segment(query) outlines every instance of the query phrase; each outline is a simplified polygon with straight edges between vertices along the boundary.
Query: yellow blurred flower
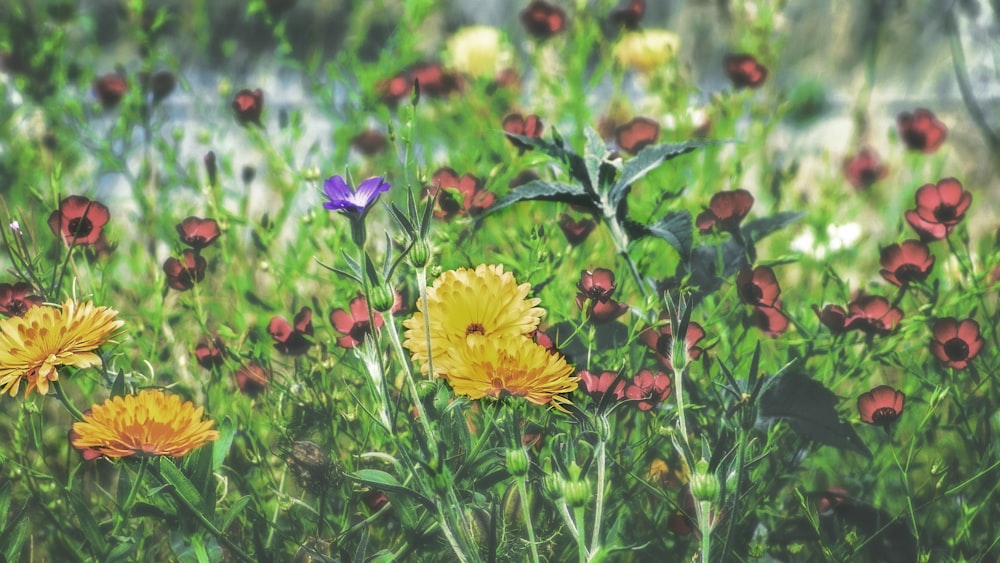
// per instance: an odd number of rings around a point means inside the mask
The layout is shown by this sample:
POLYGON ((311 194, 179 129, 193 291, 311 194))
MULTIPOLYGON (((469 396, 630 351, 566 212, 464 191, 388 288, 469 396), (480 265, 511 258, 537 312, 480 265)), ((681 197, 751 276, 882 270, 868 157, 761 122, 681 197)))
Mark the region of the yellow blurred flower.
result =
POLYGON ((499 29, 488 26, 473 26, 460 29, 447 41, 448 58, 451 68, 471 76, 491 78, 509 66, 512 59, 512 51, 511 47, 499 29))
POLYGON ((437 364, 445 357, 447 350, 460 345, 464 348, 470 339, 508 335, 525 336, 536 330, 545 310, 536 306, 541 301, 537 298, 526 298, 531 284, 518 284, 511 273, 503 271, 503 265, 480 265, 474 270, 465 268, 444 272, 427 291, 427 316, 430 332, 430 355, 425 334, 423 300, 417 299, 418 311, 403 323, 406 329, 404 345, 409 349, 415 363, 419 363, 423 374, 429 373, 428 358, 433 359, 435 376, 444 374, 437 364))
POLYGON ((22 381, 26 383, 25 392, 26 397, 36 390, 44 395, 48 393, 49 382, 58 380, 59 375, 57 370, 58 366, 72 366, 82 368, 101 365, 101 359, 95 350, 109 341, 124 323, 116 319, 117 311, 106 307, 98 307, 89 302, 79 304, 68 299, 60 308, 45 306, 32 307, 21 317, 13 317, 0 321, 0 392, 16 396, 22 381))
POLYGON ((74 423, 71 441, 74 447, 81 449, 93 449, 108 457, 119 458, 135 455, 144 456, 166 456, 180 457, 218 438, 218 432, 213 429, 214 420, 202 420, 203 409, 190 402, 183 402, 179 396, 166 393, 158 389, 146 389, 135 395, 113 397, 101 405, 95 405, 82 421, 74 423))
POLYGON ((680 41, 679 37, 675 34, 665 30, 649 29, 629 32, 623 35, 613 48, 612 54, 621 65, 642 72, 648 72, 664 65, 675 57, 679 47, 680 41))

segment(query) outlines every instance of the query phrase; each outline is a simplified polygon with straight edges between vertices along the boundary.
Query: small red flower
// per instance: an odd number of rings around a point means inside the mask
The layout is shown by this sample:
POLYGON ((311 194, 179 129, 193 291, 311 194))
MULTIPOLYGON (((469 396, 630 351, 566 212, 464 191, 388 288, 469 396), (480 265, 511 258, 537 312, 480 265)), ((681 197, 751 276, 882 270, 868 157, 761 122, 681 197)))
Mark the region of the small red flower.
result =
POLYGON ((698 215, 696 219, 696 225, 702 234, 708 234, 714 228, 723 231, 732 233, 738 230, 739 225, 749 212, 755 200, 749 191, 742 189, 728 191, 722 191, 713 195, 710 201, 709 208, 698 215))
POLYGON ((599 302, 607 302, 616 289, 615 278, 614 272, 608 269, 602 268, 597 268, 593 272, 585 270, 581 271, 581 275, 577 285, 580 292, 577 298, 578 305, 581 307, 584 301, 588 300, 599 302))
POLYGON ((725 73, 733 84, 735 88, 757 88, 763 84, 769 71, 753 56, 749 54, 727 54, 723 60, 723 65, 725 73))
POLYGON ((767 266, 760 266, 754 269, 747 266, 740 270, 736 280, 737 292, 744 303, 760 307, 775 307, 781 291, 773 270, 767 266))
POLYGON ((625 398, 637 401, 636 406, 643 411, 648 411, 669 397, 671 389, 671 382, 669 376, 661 371, 654 374, 650 369, 643 369, 637 373, 625 390, 625 398))
POLYGON ((625 396, 626 381, 622 379, 618 381, 617 385, 612 386, 618 378, 618 373, 611 371, 604 371, 599 375, 595 375, 585 369, 577 374, 580 379, 583 388, 595 402, 601 401, 605 394, 610 393, 615 401, 622 400, 625 396))
POLYGON ((44 301, 43 297, 33 295, 34 289, 32 285, 26 282, 19 282, 12 285, 5 283, 0 284, 0 312, 10 317, 16 316, 20 317, 31 307, 42 304, 44 301))
POLYGON ((540 0, 535 0, 519 13, 520 20, 526 31, 531 35, 539 39, 548 39, 564 31, 566 24, 566 14, 561 8, 540 0))
POLYGON ((211 218, 203 219, 195 216, 191 216, 184 219, 180 224, 176 225, 176 229, 183 243, 198 251, 214 242, 221 234, 217 221, 211 218))
POLYGON ((760 306, 754 307, 753 314, 753 319, 756 326, 766 335, 773 338, 781 336, 787 329, 790 323, 789 319, 780 309, 780 300, 772 307, 764 307, 760 306))
POLYGON ((972 201, 972 194, 964 189, 961 183, 956 178, 946 178, 941 180, 936 184, 927 184, 918 189, 915 195, 917 215, 925 222, 941 224, 951 227, 961 222, 972 201))
POLYGON ((645 0, 627 0, 625 5, 614 8, 610 13, 608 17, 610 23, 616 29, 624 27, 625 29, 632 30, 638 29, 641 20, 645 12, 645 0))
POLYGON ((220 367, 224 364, 224 357, 225 345, 219 336, 207 336, 202 338, 196 346, 195 353, 197 363, 204 368, 209 370, 220 367))
POLYGON ((251 123, 261 126, 260 118, 263 108, 263 93, 261 89, 250 90, 248 89, 242 89, 236 94, 231 105, 238 122, 242 125, 251 123))
POLYGON ((52 212, 49 217, 48 224, 54 235, 59 236, 69 245, 94 245, 102 234, 103 226, 110 220, 110 214, 108 208, 99 202, 93 201, 86 197, 73 195, 62 200, 58 210, 52 212))
POLYGON ((431 196, 438 194, 437 209, 433 212, 436 218, 449 221, 459 214, 466 214, 473 217, 478 216, 494 202, 496 196, 491 192, 482 189, 480 180, 471 174, 465 174, 460 179, 454 169, 448 167, 444 167, 437 170, 432 177, 432 187, 427 191, 431 196))
MULTIPOLYGON (((609 299, 605 302, 597 301, 592 301, 587 310, 587 316, 590 321, 596 324, 603 324, 614 320, 626 313, 629 309, 629 305, 617 301, 613 299, 609 299)), ((579 295, 578 296, 578 305, 580 304, 579 295)))
POLYGON ((915 240, 907 240, 900 244, 893 244, 881 250, 881 261, 882 269, 879 273, 889 282, 900 287, 915 282, 919 283, 927 279, 932 270, 935 260, 925 243, 915 240))
POLYGON ((560 215, 559 226, 570 245, 575 246, 583 242, 590 234, 596 228, 596 224, 593 219, 586 217, 579 220, 574 219, 569 215, 564 213, 560 215))
POLYGON ((376 129, 367 129, 354 136, 351 140, 351 146, 361 154, 370 157, 375 156, 384 152, 388 146, 388 139, 384 133, 376 129))
POLYGON ((965 369, 969 363, 980 351, 983 346, 984 342, 980 334, 979 324, 973 319, 965 319, 961 321, 950 317, 936 320, 932 328, 933 338, 929 346, 934 356, 948 367, 958 369, 965 369))
POLYGON ((867 189, 876 182, 884 178, 888 173, 888 167, 882 163, 877 152, 873 149, 866 147, 852 157, 845 159, 843 163, 843 173, 850 184, 861 191, 867 189))
POLYGON ((946 238, 953 230, 955 226, 929 222, 922 219, 916 210, 909 210, 904 213, 905 220, 918 235, 921 241, 930 242, 946 238))
MULTIPOLYGON (((674 341, 669 311, 662 311, 659 316, 659 320, 667 322, 656 328, 648 327, 639 335, 643 342, 654 351, 657 358, 666 369, 673 369, 671 359, 674 341)), ((700 357, 704 350, 696 345, 706 336, 704 329, 696 322, 689 322, 685 336, 688 359, 693 361, 700 357)))
POLYGON ((931 111, 923 108, 917 108, 913 113, 903 112, 897 116, 897 125, 901 139, 909 150, 922 152, 930 154, 936 152, 946 139, 948 128, 943 122, 939 121, 931 111))
POLYGON ((257 363, 252 361, 241 366, 234 374, 234 378, 237 386, 242 393, 251 397, 257 396, 265 390, 270 380, 270 373, 257 363))
MULTIPOLYGON (((538 138, 540 137, 544 128, 544 124, 538 116, 533 114, 525 117, 518 113, 513 113, 503 118, 502 125, 503 130, 508 133, 527 137, 538 138)), ((523 151, 530 149, 530 146, 518 140, 508 137, 508 139, 514 146, 523 151)))
POLYGON ((900 321, 903 315, 900 309, 891 305, 888 300, 880 296, 865 295, 857 298, 848 305, 848 315, 845 321, 845 328, 850 329, 856 329, 871 335, 884 335, 890 333, 900 321))
POLYGON ((190 249, 185 249, 182 254, 182 260, 174 257, 168 258, 163 265, 163 269, 167 277, 168 286, 179 291, 184 291, 193 288, 194 284, 203 281, 207 265, 206 259, 190 249))
POLYGON ((386 104, 394 105, 405 99, 410 95, 415 83, 419 84, 420 93, 429 97, 444 97, 461 89, 461 83, 458 75, 444 70, 439 63, 431 62, 418 62, 405 69, 388 80, 379 83, 376 87, 380 93, 382 99, 386 104))
POLYGON ((111 109, 118 105, 128 89, 128 85, 124 77, 117 74, 108 74, 97 78, 93 83, 93 90, 95 95, 105 109, 111 109))
POLYGON ((615 129, 615 139, 618 147, 627 152, 633 154, 637 154, 643 148, 655 143, 658 138, 660 128, 658 123, 651 119, 644 117, 635 117, 630 121, 620 126, 615 129))
MULTIPOLYGON (((371 331, 371 321, 368 312, 367 302, 364 296, 358 296, 351 300, 349 307, 350 313, 339 308, 332 311, 329 316, 329 320, 336 330, 344 335, 337 339, 338 345, 344 348, 351 349, 360 345, 371 331)), ((383 316, 375 311, 374 318, 375 329, 380 329, 384 323, 383 316)))
POLYGON ((161 70, 154 73, 144 81, 143 86, 151 93, 152 104, 158 104, 170 95, 174 90, 176 86, 176 78, 172 72, 165 70, 161 70))
POLYGON ((312 310, 308 307, 302 307, 293 320, 293 324, 289 324, 287 320, 282 317, 274 317, 269 321, 268 332, 275 341, 275 348, 284 354, 292 356, 304 354, 312 344, 311 339, 314 333, 312 322, 312 310))
POLYGON ((860 395, 857 400, 857 406, 863 422, 884 427, 890 425, 900 417, 903 411, 905 397, 903 393, 888 386, 882 385, 860 395))
POLYGON ((838 305, 829 304, 824 306, 821 311, 817 306, 813 305, 813 309, 822 324, 824 324, 832 333, 836 334, 845 333, 848 329, 846 322, 848 314, 844 309, 838 305))
POLYGON ((816 506, 817 510, 820 515, 827 516, 833 513, 834 508, 849 500, 849 491, 845 488, 833 486, 828 489, 828 490, 820 494, 816 501, 816 506))

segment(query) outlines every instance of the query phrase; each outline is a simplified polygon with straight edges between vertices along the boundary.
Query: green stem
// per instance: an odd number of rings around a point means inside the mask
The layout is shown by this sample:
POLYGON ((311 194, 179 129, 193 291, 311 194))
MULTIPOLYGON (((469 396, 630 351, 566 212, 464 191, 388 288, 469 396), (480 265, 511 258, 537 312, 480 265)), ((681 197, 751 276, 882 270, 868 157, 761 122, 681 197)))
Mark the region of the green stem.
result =
POLYGON ((699 501, 697 510, 698 514, 698 523, 701 534, 701 555, 700 559, 702 563, 710 563, 711 541, 711 534, 713 527, 711 511, 711 502, 707 501, 699 501))
POLYGON ((69 399, 65 394, 59 380, 50 381, 50 384, 58 399, 67 409, 77 422, 83 420, 83 414, 69 399))
POLYGON ((590 552, 595 553, 599 547, 601 525, 606 483, 606 438, 602 434, 597 442, 595 454, 597 467, 596 493, 594 521, 590 547, 590 552))
POLYGON ((528 493, 525 476, 518 477, 518 486, 521 499, 521 506, 523 515, 527 529, 528 537, 533 563, 537 563, 540 561, 537 546, 533 524, 531 517, 530 504, 528 497, 528 493))
POLYGON ((648 299, 649 293, 646 284, 638 270, 637 266, 628 253, 628 237, 614 216, 606 214, 604 219, 608 225, 612 235, 618 254, 621 255, 628 265, 631 273, 644 299, 648 299))
POLYGON ((585 510, 583 506, 574 508, 575 525, 578 531, 577 540, 579 561, 582 563, 588 561, 589 557, 586 545, 584 532, 585 528, 585 510))
POLYGON ((144 477, 149 464, 149 456, 141 457, 139 469, 121 509, 120 519, 116 523, 110 535, 113 537, 117 536, 123 526, 128 520, 130 516, 131 510, 134 504, 136 495, 144 477))
POLYGON ((412 371, 398 334, 398 330, 393 320, 391 310, 387 314, 387 321, 385 324, 393 349, 399 358, 402 365, 407 385, 412 396, 412 399, 417 410, 417 417, 424 430, 428 443, 436 443, 436 440, 418 391, 412 371))

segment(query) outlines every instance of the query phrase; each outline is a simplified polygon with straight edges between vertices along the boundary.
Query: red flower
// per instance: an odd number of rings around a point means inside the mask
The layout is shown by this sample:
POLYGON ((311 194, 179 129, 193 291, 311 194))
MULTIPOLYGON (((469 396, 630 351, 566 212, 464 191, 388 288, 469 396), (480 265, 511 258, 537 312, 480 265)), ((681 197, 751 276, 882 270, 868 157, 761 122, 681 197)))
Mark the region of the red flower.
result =
POLYGON ((625 398, 637 401, 636 406, 643 411, 649 411, 658 404, 666 400, 670 394, 671 384, 669 376, 662 372, 658 372, 654 375, 651 370, 643 369, 635 375, 632 381, 625 389, 625 398))
POLYGON ((144 76, 143 85, 150 92, 153 104, 158 104, 172 93, 176 86, 176 79, 173 73, 166 70, 162 70, 154 73, 146 79, 144 76))
POLYGON ((845 159, 843 163, 843 171, 846 178, 852 186, 858 189, 868 189, 871 185, 885 177, 888 173, 888 167, 882 163, 876 151, 866 147, 853 157, 845 159))
POLYGON ((560 215, 559 226, 570 245, 575 246, 583 242, 596 227, 596 223, 589 217, 585 217, 579 220, 574 219, 569 215, 564 213, 560 215))
POLYGON ((128 85, 124 77, 117 74, 108 74, 97 78, 93 83, 93 91, 100 102, 105 109, 110 109, 118 105, 128 89, 128 85))
POLYGON ((762 85, 767 77, 768 71, 766 67, 759 63, 755 57, 749 54, 727 54, 723 60, 723 65, 725 73, 736 88, 756 88, 762 85))
POLYGON ((636 117, 623 125, 619 126, 615 129, 615 139, 618 147, 627 152, 633 154, 637 154, 643 148, 656 142, 659 134, 659 124, 655 121, 645 117, 636 117))
POLYGON ((164 262, 163 269, 167 277, 168 286, 179 291, 184 291, 193 288, 194 284, 203 280, 207 264, 205 259, 194 251, 186 248, 182 254, 183 262, 179 259, 171 257, 164 262))
POLYGON ((234 374, 234 378, 237 386, 242 393, 251 397, 258 395, 264 391, 270 380, 270 373, 261 366, 255 362, 252 361, 241 366, 234 374))
POLYGON ((903 112, 897 116, 897 125, 901 139, 909 150, 927 153, 934 153, 946 139, 948 128, 943 122, 939 121, 931 111, 923 108, 917 108, 913 113, 903 112))
POLYGON ((780 300, 772 307, 764 307, 760 306, 754 307, 753 314, 753 320, 757 327, 766 335, 770 337, 777 337, 782 335, 787 329, 790 323, 788 318, 780 309, 780 300))
POLYGON ((935 321, 932 328, 933 336, 930 345, 931 350, 934 356, 948 367, 958 369, 963 369, 967 367, 969 362, 978 354, 984 343, 980 333, 979 323, 972 319, 966 319, 959 321, 955 318, 943 318, 935 321))
MULTIPOLYGON (((657 358, 666 369, 673 369, 671 360, 674 339, 670 322, 670 315, 668 311, 662 311, 659 316, 659 321, 668 321, 657 328, 648 327, 639 335, 643 342, 653 350, 657 358)), ((696 345, 707 335, 703 329, 697 322, 689 322, 685 336, 688 360, 696 360, 704 350, 696 345)))
POLYGON ((595 375, 585 369, 577 374, 580 379, 584 389, 596 403, 601 401, 605 394, 611 393, 615 401, 622 400, 625 396, 626 381, 622 378, 612 389, 612 386, 618 378, 618 373, 611 371, 604 371, 599 375, 595 375))
MULTIPOLYGON (((587 311, 587 316, 590 321, 596 324, 601 324, 609 322, 616 319, 621 316, 629 310, 628 304, 621 303, 613 299, 609 299, 605 302, 597 301, 592 301, 587 311)), ((581 303, 578 294, 578 306, 581 303)))
POLYGON ((19 282, 12 285, 5 283, 0 284, 0 312, 10 317, 16 316, 20 317, 31 307, 42 304, 44 301, 43 297, 33 295, 34 289, 32 285, 26 282, 19 282))
POLYGON ((832 333, 837 334, 844 333, 848 329, 846 321, 847 319, 847 313, 841 306, 829 304, 824 306, 821 311, 817 306, 813 305, 813 309, 819 319, 832 333))
MULTIPOLYGON (((351 300, 349 307, 350 313, 339 308, 332 311, 329 316, 329 320, 336 330, 344 335, 337 339, 338 345, 344 348, 351 349, 359 346, 371 331, 371 318, 368 313, 367 302, 364 296, 358 296, 351 300)), ((377 311, 374 315, 376 329, 380 329, 384 322, 383 317, 377 311)))
POLYGON ((874 334, 883 335, 890 333, 900 321, 903 315, 900 309, 891 305, 888 300, 880 296, 867 295, 859 297, 848 305, 848 315, 845 321, 845 328, 850 329, 857 329, 870 335, 874 334))
POLYGON ((210 337, 206 336, 196 345, 195 352, 197 363, 206 369, 210 369, 221 367, 224 362, 224 354, 225 346, 220 337, 216 336, 210 337))
POLYGON ((615 29, 623 27, 630 30, 634 30, 639 28, 639 24, 645 12, 645 0, 627 0, 625 5, 614 8, 610 13, 608 17, 610 23, 615 29))
POLYGON ((713 195, 710 201, 709 208, 699 214, 696 220, 696 225, 702 234, 708 234, 714 228, 728 232, 735 232, 752 207, 754 202, 752 194, 743 188, 731 191, 722 191, 713 195))
POLYGON ((378 130, 374 129, 366 129, 352 138, 351 142, 351 146, 363 155, 370 157, 377 155, 385 151, 388 145, 388 140, 385 134, 378 130))
POLYGON ((521 23, 529 34, 539 39, 548 39, 564 31, 566 24, 566 14, 562 9, 541 0, 535 0, 519 13, 521 23))
POLYGON ((542 346, 551 353, 557 353, 558 351, 551 336, 544 331, 535 329, 531 334, 531 336, 536 343, 542 346))
POLYGON ((362 494, 362 500, 373 512, 377 512, 384 506, 389 503, 389 499, 383 491, 376 489, 370 489, 362 494))
POLYGON ((261 126, 260 119, 263 107, 263 93, 261 89, 256 89, 252 91, 248 89, 241 89, 236 95, 232 103, 232 108, 238 121, 242 126, 251 123, 261 126))
MULTIPOLYGON (((503 118, 502 125, 503 130, 508 133, 527 137, 538 138, 541 136, 544 126, 540 118, 536 115, 528 115, 526 118, 519 113, 513 113, 503 118)), ((516 147, 523 151, 530 149, 530 146, 518 140, 508 137, 508 140, 516 147)))
POLYGON ((741 299, 747 304, 762 307, 775 307, 780 293, 780 288, 772 269, 767 266, 760 266, 752 269, 748 266, 740 270, 736 280, 737 291, 741 299))
POLYGON ((49 217, 48 224, 55 235, 60 236, 68 245, 90 245, 95 244, 101 235, 103 227, 110 219, 110 214, 108 208, 99 202, 91 200, 85 197, 73 195, 62 200, 58 210, 52 212, 49 217))
POLYGON ((588 299, 592 301, 607 302, 616 289, 614 272, 604 268, 598 268, 591 272, 586 270, 582 271, 577 287, 580 292, 577 297, 578 305, 582 307, 582 303, 588 299))
POLYGON ((880 273, 889 282, 900 287, 915 282, 923 282, 931 272, 935 259, 925 243, 915 240, 908 240, 900 244, 893 244, 881 250, 881 261, 882 269, 880 273))
POLYGON ((216 240, 221 234, 217 221, 211 218, 205 219, 193 216, 184 219, 180 224, 176 225, 176 229, 181 238, 182 242, 197 251, 207 246, 216 240))
POLYGON ((415 83, 419 84, 420 94, 432 97, 443 97, 461 89, 461 84, 458 75, 444 70, 439 63, 427 62, 419 62, 410 66, 386 81, 379 83, 376 87, 380 93, 382 100, 390 105, 394 105, 408 97, 415 83))
POLYGON ((947 225, 925 221, 919 215, 916 210, 909 210, 904 213, 905 220, 918 235, 921 241, 929 242, 944 239, 952 232, 954 226, 947 225))
POLYGON ((294 326, 282 317, 274 317, 269 321, 268 332, 275 341, 275 348, 284 354, 293 356, 304 354, 312 344, 311 339, 314 333, 312 322, 312 310, 308 307, 302 307, 293 320, 294 326))
POLYGON ((926 184, 917 190, 915 197, 917 207, 915 211, 919 218, 926 222, 945 225, 951 227, 961 222, 972 201, 972 194, 964 189, 961 183, 956 178, 946 178, 941 180, 936 184, 926 184))
POLYGON ((835 486, 830 488, 825 492, 820 494, 816 501, 816 508, 820 515, 826 516, 830 515, 835 507, 849 500, 849 491, 844 488, 835 486))
POLYGON ((495 201, 494 193, 483 190, 479 179, 469 173, 459 178, 454 169, 448 167, 444 167, 437 170, 432 177, 432 187, 427 191, 431 196, 438 194, 437 208, 434 213, 435 218, 450 220, 457 214, 466 214, 474 217, 479 215, 495 201), (448 190, 458 191, 456 195, 448 190))
POLYGON ((882 385, 860 395, 857 400, 857 406, 863 422, 880 426, 888 426, 899 418, 903 412, 905 395, 889 386, 882 385))

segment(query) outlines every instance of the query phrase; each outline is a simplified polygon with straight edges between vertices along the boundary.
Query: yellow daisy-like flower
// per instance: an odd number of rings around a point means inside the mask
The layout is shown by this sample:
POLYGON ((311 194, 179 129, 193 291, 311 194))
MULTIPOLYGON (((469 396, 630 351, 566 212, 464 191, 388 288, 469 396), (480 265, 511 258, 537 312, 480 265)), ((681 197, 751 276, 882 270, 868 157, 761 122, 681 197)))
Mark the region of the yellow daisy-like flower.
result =
POLYGON ((167 456, 180 457, 218 438, 218 432, 213 429, 214 420, 202 420, 203 408, 194 406, 192 402, 183 402, 179 396, 166 393, 158 389, 146 389, 135 395, 113 397, 101 405, 94 405, 89 413, 84 414, 84 420, 73 424, 72 445, 79 449, 93 449, 108 457, 118 458, 136 455, 143 456, 167 456))
POLYGON ((40 306, 30 308, 23 317, 13 317, 0 321, 0 392, 16 396, 22 381, 26 382, 25 397, 36 390, 43 395, 48 393, 49 382, 58 380, 58 366, 71 366, 82 368, 101 365, 101 359, 95 350, 109 341, 124 323, 116 319, 117 311, 106 307, 99 307, 89 302, 80 304, 68 299, 60 308, 40 306))
POLYGON ((444 363, 449 383, 456 394, 478 399, 488 396, 498 398, 504 394, 517 396, 539 405, 551 405, 560 411, 567 412, 563 405, 571 402, 561 394, 573 392, 578 386, 579 378, 573 376, 574 370, 561 355, 552 353, 528 337, 505 335, 500 337, 476 339, 468 345, 456 347, 449 350, 444 363))
POLYGON ((428 357, 433 359, 435 375, 440 376, 443 372, 438 364, 445 356, 448 349, 458 346, 465 347, 468 340, 480 337, 494 337, 502 335, 525 336, 536 330, 545 310, 536 306, 541 300, 537 298, 526 298, 531 284, 518 284, 511 273, 503 271, 503 265, 480 265, 474 270, 463 268, 443 273, 427 291, 427 312, 423 311, 423 300, 417 299, 418 311, 403 323, 406 328, 404 345, 409 349, 415 363, 419 363, 422 373, 428 374, 428 357), (424 316, 426 312, 430 330, 430 355, 425 334, 424 316))

